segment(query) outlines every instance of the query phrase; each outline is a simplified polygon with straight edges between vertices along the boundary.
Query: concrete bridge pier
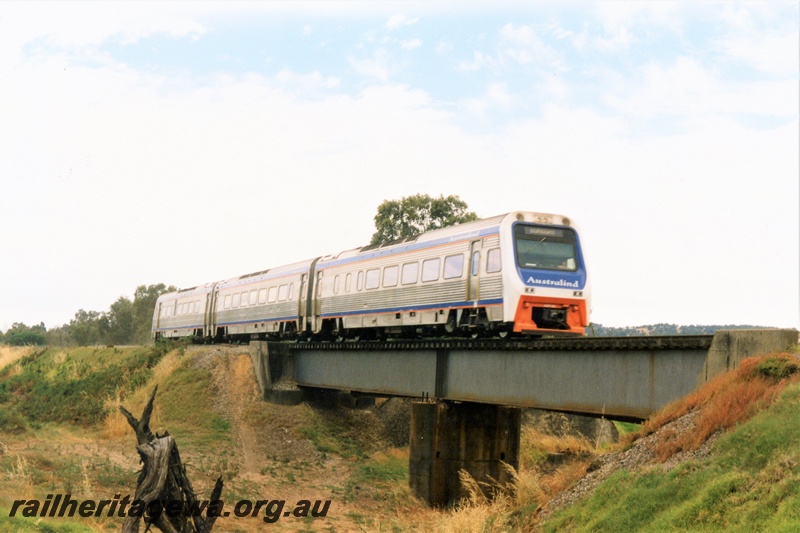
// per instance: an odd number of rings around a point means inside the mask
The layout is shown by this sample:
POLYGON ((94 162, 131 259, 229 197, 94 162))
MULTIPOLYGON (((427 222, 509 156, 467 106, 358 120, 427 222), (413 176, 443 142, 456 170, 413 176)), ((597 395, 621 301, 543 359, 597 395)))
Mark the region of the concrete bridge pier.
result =
POLYGON ((413 492, 433 506, 447 506, 468 495, 461 485, 459 473, 462 469, 470 474, 481 486, 487 496, 491 496, 491 486, 498 484, 505 485, 511 481, 506 464, 518 470, 519 461, 521 408, 465 402, 438 401, 434 402, 416 402, 412 404, 412 413, 410 442, 409 483, 413 492))

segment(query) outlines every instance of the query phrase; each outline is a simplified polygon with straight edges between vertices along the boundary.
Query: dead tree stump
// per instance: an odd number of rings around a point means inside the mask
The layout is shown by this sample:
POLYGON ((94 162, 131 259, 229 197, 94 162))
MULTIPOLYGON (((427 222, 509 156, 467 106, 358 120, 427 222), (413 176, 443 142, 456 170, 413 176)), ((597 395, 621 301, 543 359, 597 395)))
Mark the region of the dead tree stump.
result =
POLYGON ((137 440, 137 451, 143 466, 138 478, 134 501, 142 502, 140 508, 147 509, 148 513, 128 513, 122 528, 122 533, 138 533, 140 521, 143 517, 148 528, 153 525, 165 533, 210 533, 222 506, 214 504, 219 501, 223 485, 222 479, 218 478, 211 495, 210 503, 206 507, 205 518, 198 512, 199 506, 191 483, 186 475, 186 470, 180 458, 178 448, 173 437, 166 432, 162 435, 153 434, 149 427, 149 423, 157 390, 156 386, 151 395, 139 421, 130 412, 120 406, 120 410, 135 432, 137 440))

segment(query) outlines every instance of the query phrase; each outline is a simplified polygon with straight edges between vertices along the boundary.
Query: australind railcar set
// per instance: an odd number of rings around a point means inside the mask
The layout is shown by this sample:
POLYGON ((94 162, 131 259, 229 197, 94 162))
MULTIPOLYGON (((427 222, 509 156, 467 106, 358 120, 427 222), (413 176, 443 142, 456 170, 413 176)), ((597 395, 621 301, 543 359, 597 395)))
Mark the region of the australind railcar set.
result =
POLYGON ((191 337, 207 341, 259 338, 289 339, 404 338, 450 335, 490 336, 563 334, 580 335, 589 323, 590 288, 578 230, 572 221, 561 215, 526 212, 515 212, 428 232, 390 244, 363 247, 161 295, 155 306, 152 329, 154 337, 191 337))

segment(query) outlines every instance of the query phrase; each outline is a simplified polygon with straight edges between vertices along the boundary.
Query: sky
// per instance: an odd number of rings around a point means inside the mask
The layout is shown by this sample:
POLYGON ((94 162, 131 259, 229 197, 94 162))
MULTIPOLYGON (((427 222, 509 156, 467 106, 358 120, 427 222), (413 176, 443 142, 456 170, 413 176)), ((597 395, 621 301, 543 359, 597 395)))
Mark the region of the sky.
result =
POLYGON ((611 327, 661 323, 800 327, 800 101, 800 8, 797 2, 369 2, 151 2, 0 2, 0 331, 17 322, 55 327, 69 322, 78 310, 106 311, 120 297, 132 298, 136 286, 163 283, 183 288, 366 245, 374 231, 373 218, 381 201, 417 194, 459 195, 480 218, 518 210, 565 214, 579 225, 593 291, 592 321, 611 327))

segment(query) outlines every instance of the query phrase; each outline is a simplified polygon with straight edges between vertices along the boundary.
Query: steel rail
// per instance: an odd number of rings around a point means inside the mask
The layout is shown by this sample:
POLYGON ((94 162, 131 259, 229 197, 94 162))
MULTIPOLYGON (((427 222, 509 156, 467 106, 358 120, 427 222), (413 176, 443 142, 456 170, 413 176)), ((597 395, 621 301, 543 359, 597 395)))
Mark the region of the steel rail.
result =
POLYGON ((557 350, 561 351, 588 350, 661 350, 690 349, 709 349, 713 340, 714 335, 672 335, 667 336, 556 338, 523 340, 487 339, 441 339, 419 340, 368 341, 320 342, 303 342, 284 344, 290 351, 403 351, 426 350, 453 350, 532 351, 557 350))

